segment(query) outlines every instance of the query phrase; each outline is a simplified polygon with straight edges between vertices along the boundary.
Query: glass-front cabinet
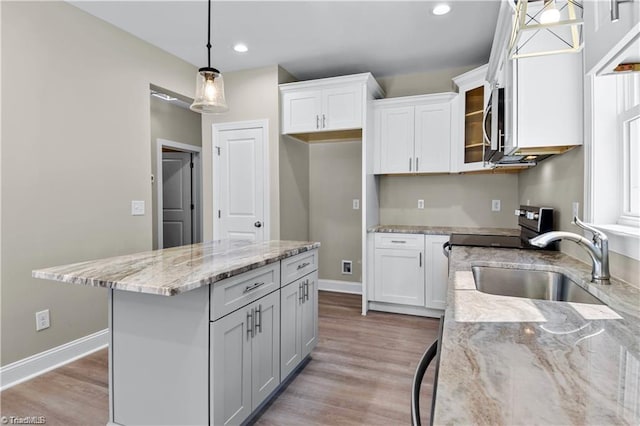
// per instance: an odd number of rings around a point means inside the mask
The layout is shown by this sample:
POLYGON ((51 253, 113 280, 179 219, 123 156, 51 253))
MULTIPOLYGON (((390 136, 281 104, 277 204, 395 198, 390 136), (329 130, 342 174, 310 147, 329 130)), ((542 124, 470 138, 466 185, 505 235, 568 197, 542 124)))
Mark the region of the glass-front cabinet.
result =
POLYGON ((487 69, 486 65, 470 71, 453 79, 459 93, 458 126, 457 136, 452 141, 452 168, 458 172, 485 170, 491 168, 483 161, 484 151, 489 145, 483 135, 483 127, 484 113, 489 100, 490 92, 489 84, 485 81, 487 69))

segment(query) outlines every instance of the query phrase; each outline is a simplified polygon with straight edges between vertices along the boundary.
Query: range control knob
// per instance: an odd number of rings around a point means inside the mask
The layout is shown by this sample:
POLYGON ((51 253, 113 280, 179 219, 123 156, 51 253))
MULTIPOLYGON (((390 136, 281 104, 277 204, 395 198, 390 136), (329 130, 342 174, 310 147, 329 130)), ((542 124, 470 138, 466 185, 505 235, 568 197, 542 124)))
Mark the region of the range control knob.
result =
POLYGON ((525 211, 520 209, 516 209, 514 213, 516 217, 517 216, 520 217, 520 216, 524 216, 525 215, 525 211))
POLYGON ((536 220, 539 218, 539 214, 534 212, 532 212, 530 211, 526 213, 526 218, 530 220, 536 220))

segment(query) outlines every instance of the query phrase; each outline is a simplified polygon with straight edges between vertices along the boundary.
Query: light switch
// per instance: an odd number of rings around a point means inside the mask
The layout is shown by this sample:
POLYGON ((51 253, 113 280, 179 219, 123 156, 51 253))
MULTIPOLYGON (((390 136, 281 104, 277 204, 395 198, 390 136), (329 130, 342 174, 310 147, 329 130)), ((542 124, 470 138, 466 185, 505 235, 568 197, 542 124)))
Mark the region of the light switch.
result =
POLYGON ((359 199, 353 199, 352 204, 353 207, 351 207, 355 210, 358 210, 359 208, 359 199))
POLYGON ((144 200, 132 200, 131 203, 131 215, 136 216, 141 216, 145 214, 145 204, 144 200))

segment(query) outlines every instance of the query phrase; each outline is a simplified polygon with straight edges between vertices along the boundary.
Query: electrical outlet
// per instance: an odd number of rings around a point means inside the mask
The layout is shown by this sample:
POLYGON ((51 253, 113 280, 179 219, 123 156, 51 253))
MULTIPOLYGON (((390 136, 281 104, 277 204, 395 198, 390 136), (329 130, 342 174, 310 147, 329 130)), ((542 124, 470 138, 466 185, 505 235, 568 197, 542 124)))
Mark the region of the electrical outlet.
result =
POLYGON ((501 200, 492 200, 491 209, 495 212, 499 212, 501 209, 501 200))
POLYGON ((49 311, 47 308, 46 310, 40 311, 35 313, 36 319, 36 331, 40 331, 46 329, 50 327, 50 320, 49 311))
POLYGON ((131 215, 136 216, 141 216, 145 214, 145 204, 144 200, 132 200, 131 203, 131 215))
POLYGON ((352 261, 348 260, 342 260, 341 263, 341 273, 351 275, 352 273, 352 261))
POLYGON ((358 210, 359 208, 359 199, 353 199, 352 202, 352 207, 354 210, 358 210))
POLYGON ((418 209, 424 209, 424 201, 423 199, 419 199, 418 202, 418 209))
POLYGON ((574 220, 577 216, 578 218, 580 217, 579 213, 580 207, 579 202, 575 201, 572 204, 572 215, 571 222, 575 224, 574 220))

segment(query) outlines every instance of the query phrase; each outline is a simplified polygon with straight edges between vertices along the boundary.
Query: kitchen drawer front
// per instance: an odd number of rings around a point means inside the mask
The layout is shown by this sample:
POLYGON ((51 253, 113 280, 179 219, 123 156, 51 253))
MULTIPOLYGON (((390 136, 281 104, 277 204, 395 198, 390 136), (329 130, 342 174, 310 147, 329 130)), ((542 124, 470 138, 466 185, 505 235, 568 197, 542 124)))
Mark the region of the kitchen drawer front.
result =
POLYGON ((286 285, 305 275, 306 275, 318 269, 318 249, 308 251, 281 261, 281 266, 282 286, 286 285))
POLYGON ((387 233, 375 233, 375 248, 407 249, 417 249, 422 250, 424 247, 424 235, 420 234, 387 233))
POLYGON ((277 262, 270 265, 244 273, 235 277, 230 278, 214 284, 210 293, 211 297, 210 303, 211 309, 211 321, 214 321, 252 302, 269 293, 280 288, 280 263, 277 262))

